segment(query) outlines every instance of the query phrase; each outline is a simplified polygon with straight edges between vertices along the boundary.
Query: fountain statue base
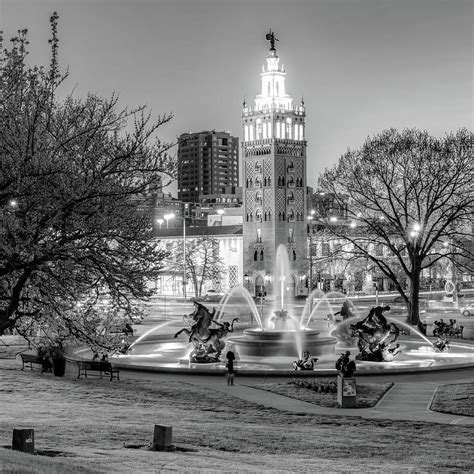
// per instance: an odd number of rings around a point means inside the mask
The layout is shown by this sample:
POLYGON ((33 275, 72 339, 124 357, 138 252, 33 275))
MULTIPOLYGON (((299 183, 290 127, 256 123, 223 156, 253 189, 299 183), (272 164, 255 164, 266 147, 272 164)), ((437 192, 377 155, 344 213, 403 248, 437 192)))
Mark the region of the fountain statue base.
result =
POLYGON ((334 352, 334 348, 337 341, 335 337, 319 337, 319 331, 311 329, 285 330, 265 330, 252 328, 244 330, 244 336, 229 337, 227 341, 233 345, 240 356, 262 357, 283 356, 293 357, 298 356, 298 352, 297 347, 310 352, 311 356, 330 354, 334 352))

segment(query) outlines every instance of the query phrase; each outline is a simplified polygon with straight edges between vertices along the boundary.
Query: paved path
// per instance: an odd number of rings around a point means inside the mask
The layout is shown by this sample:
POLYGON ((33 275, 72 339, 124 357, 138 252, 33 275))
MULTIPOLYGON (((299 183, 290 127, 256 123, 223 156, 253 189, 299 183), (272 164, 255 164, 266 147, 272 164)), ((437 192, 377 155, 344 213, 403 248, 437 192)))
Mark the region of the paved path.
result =
MULTIPOLYGON (((474 425, 474 417, 453 415, 436 412, 430 410, 431 401, 436 389, 443 382, 396 382, 392 388, 375 407, 369 409, 328 408, 250 387, 236 381, 236 385, 228 387, 223 380, 204 380, 194 379, 192 383, 200 384, 239 398, 283 411, 324 415, 355 416, 372 419, 380 419, 403 420, 450 424, 474 425)), ((457 383, 468 382, 474 382, 473 378, 456 381, 457 383)))

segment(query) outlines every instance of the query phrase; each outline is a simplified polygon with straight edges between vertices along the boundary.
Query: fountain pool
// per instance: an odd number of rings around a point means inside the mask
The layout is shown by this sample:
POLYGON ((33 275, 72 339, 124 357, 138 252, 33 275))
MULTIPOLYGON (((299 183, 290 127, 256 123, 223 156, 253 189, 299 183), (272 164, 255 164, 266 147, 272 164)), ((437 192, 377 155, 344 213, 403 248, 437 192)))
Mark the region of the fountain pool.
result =
MULTIPOLYGON (((217 321, 222 323, 238 317, 234 332, 227 334, 220 362, 195 363, 190 361, 190 355, 194 348, 187 337, 173 337, 184 326, 182 321, 168 321, 149 330, 133 343, 126 354, 109 358, 117 368, 155 371, 221 375, 225 369, 225 353, 231 349, 236 355, 234 366, 241 375, 260 375, 264 374, 298 376, 332 375, 336 373, 335 363, 341 353, 350 350, 352 359, 358 354, 357 341, 350 334, 349 325, 364 317, 370 308, 354 309, 352 317, 341 321, 341 316, 336 317, 347 296, 336 292, 326 294, 317 288, 309 295, 304 305, 291 300, 291 288, 288 284, 292 277, 287 251, 283 245, 277 249, 276 269, 273 278, 273 301, 257 307, 254 300, 245 287, 237 286, 225 295, 217 307, 217 321), (309 351, 312 358, 317 360, 314 371, 294 371, 293 362, 302 358, 303 351, 309 351)), ((404 327, 408 335, 401 336, 397 341, 400 345, 401 354, 389 362, 357 361, 357 375, 441 370, 474 366, 474 345, 451 340, 450 349, 444 352, 437 352, 429 339, 401 321, 406 317, 400 314, 400 318, 387 318, 398 326, 404 327)))
MULTIPOLYGON (((268 308, 269 314, 267 318, 263 318, 250 294, 239 288, 225 298, 225 309, 219 320, 227 320, 237 316, 241 320, 236 325, 236 331, 228 336, 223 354, 232 349, 237 355, 235 366, 239 374, 246 375, 303 376, 324 376, 336 374, 335 363, 341 353, 350 350, 352 359, 357 353, 356 338, 348 337, 347 326, 365 315, 365 310, 360 310, 355 317, 340 322, 336 315, 343 301, 343 295, 334 293, 324 295, 320 290, 315 290, 307 301, 299 319, 291 318, 293 329, 262 328, 272 320, 272 308, 268 308), (312 357, 318 358, 314 371, 293 371, 292 362, 300 359, 303 350, 309 350, 312 357), (239 294, 238 303, 232 304, 232 297, 239 294), (296 329, 302 321, 305 328, 296 329)), ((134 343, 127 354, 110 357, 111 362, 120 369, 125 369, 192 374, 209 374, 222 375, 225 369, 225 357, 218 363, 199 364, 189 362, 189 355, 193 348, 186 338, 173 338, 174 334, 182 327, 182 321, 172 320, 156 326, 145 333, 134 343)), ((411 333, 399 338, 401 353, 395 360, 388 362, 357 361, 357 375, 391 373, 405 373, 474 367, 474 344, 452 339, 449 351, 436 353, 430 340, 403 322, 405 315, 388 318, 411 333)), ((89 358, 89 354, 84 353, 84 357, 89 358)))

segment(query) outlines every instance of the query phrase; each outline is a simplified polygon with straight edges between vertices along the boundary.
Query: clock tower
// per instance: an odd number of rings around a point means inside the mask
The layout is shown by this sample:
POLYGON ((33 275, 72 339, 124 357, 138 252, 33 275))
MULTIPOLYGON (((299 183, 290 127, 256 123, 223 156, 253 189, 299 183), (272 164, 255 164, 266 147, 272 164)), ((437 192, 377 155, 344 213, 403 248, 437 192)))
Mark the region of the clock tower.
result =
POLYGON ((286 248, 290 262, 292 281, 285 283, 295 295, 302 294, 305 282, 307 249, 306 230, 306 165, 305 108, 302 100, 298 106, 294 106, 292 97, 286 92, 285 85, 286 73, 275 48, 276 36, 271 30, 265 37, 270 43, 270 49, 261 73, 261 93, 256 95, 253 106, 244 103, 242 110, 243 141, 242 146, 243 172, 243 255, 244 284, 253 296, 258 296, 262 292, 273 293, 273 286, 278 283, 273 281, 276 264, 276 250, 281 243, 286 248))

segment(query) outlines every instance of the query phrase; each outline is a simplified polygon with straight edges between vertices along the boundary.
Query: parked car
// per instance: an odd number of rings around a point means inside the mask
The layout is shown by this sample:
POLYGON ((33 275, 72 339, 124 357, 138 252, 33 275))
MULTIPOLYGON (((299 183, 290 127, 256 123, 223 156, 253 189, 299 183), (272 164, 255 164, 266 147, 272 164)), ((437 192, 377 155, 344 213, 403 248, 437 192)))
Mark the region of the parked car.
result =
POLYGON ((203 301, 210 302, 219 302, 224 295, 223 293, 220 293, 212 289, 208 290, 207 291, 203 298, 203 301))

